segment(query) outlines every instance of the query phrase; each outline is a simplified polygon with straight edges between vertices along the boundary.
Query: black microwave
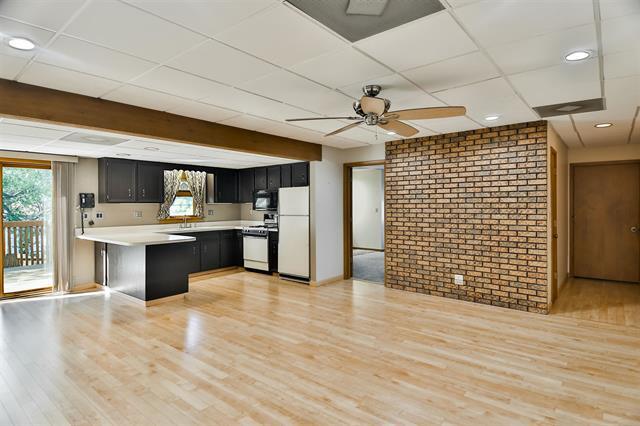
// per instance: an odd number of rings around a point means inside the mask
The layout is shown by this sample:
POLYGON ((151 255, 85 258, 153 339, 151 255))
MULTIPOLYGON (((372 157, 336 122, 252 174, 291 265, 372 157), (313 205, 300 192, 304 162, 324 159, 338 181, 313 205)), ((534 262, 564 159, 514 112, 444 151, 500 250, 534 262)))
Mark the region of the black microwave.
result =
POLYGON ((278 207, 278 190, 258 190, 254 191, 253 198, 253 210, 264 211, 276 211, 278 207))

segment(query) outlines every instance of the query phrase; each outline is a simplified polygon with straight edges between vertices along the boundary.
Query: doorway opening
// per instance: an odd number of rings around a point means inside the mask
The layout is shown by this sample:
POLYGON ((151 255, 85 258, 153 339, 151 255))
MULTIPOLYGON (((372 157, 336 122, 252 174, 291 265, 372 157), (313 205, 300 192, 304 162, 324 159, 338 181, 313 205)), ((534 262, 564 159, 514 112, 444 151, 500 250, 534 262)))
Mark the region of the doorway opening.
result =
POLYGON ((385 284, 384 221, 384 161, 370 162, 345 164, 344 174, 345 182, 345 269, 344 274, 345 278, 352 278, 376 283, 385 284))
POLYGON ((2 256, 0 260, 2 267, 2 274, 0 274, 0 298, 24 296, 39 293, 51 292, 53 285, 52 224, 52 176, 50 162, 45 162, 7 159, 0 161, 0 204, 2 208, 1 224, 2 228, 2 256))

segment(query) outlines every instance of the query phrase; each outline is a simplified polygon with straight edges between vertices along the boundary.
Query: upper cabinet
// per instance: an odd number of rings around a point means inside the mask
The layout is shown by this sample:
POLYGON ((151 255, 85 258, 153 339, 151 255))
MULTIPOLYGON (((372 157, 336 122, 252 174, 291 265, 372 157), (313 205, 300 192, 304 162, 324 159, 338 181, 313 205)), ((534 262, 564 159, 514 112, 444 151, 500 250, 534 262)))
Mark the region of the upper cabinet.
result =
POLYGON ((234 203, 238 202, 238 173, 236 170, 228 169, 217 169, 215 172, 216 179, 215 202, 218 203, 234 203))
POLYGON ((292 179, 291 164, 285 164, 280 166, 280 174, 281 178, 280 187, 291 187, 292 185, 292 179))
POLYGON ((272 190, 277 190, 281 185, 281 177, 280 166, 271 166, 267 168, 267 189, 272 190))
POLYGON ((266 167, 259 167, 254 169, 254 190, 267 190, 267 171, 266 167))
POLYGON ((150 202, 159 203, 163 202, 164 192, 164 179, 163 175, 165 167, 162 163, 142 162, 137 162, 137 202, 150 202))
POLYGON ((136 189, 137 161, 119 159, 101 158, 98 163, 99 167, 99 193, 98 200, 102 203, 127 203, 136 201, 136 189))
POLYGON ((295 163, 291 165, 292 175, 292 186, 296 187, 305 186, 309 186, 309 163, 305 162, 303 163, 295 163))
POLYGON ((238 202, 243 203, 249 203, 253 201, 254 181, 254 169, 243 169, 238 171, 238 183, 239 189, 238 198, 238 202))

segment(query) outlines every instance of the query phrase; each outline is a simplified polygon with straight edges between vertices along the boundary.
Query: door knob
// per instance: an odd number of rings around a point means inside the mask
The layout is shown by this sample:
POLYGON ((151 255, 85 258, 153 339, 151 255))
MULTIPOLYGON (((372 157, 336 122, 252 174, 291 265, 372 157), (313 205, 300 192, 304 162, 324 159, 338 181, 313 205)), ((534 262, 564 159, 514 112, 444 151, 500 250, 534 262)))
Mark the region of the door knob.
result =
POLYGON ((632 233, 637 233, 638 231, 638 227, 636 226, 632 226, 630 229, 632 233))

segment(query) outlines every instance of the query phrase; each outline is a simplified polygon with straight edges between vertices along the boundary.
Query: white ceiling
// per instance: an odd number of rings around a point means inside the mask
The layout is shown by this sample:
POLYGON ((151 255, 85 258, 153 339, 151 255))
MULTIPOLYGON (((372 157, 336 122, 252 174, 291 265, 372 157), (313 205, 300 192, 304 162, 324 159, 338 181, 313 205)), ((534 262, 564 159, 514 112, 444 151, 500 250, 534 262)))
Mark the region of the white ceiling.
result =
POLYGON ((244 153, 147 138, 135 137, 107 132, 79 129, 71 127, 4 118, 0 118, 0 150, 24 151, 40 153, 98 158, 103 157, 116 157, 139 160, 231 168, 244 168, 289 163, 295 161, 276 157, 244 153))
POLYGON ((382 95, 392 100, 392 109, 445 105, 464 105, 469 109, 466 117, 413 122, 422 136, 539 119, 531 107, 604 96, 608 110, 548 119, 569 146, 598 146, 640 142, 639 124, 634 127, 640 104, 640 0, 442 0, 445 10, 351 44, 282 0, 1 0, 0 5, 0 36, 26 36, 39 44, 35 52, 19 52, 0 42, 0 78, 10 79, 308 141, 343 148, 386 142, 390 137, 372 127, 360 127, 329 138, 322 135, 347 123, 336 121, 284 123, 284 118, 354 115, 350 103, 359 97, 362 84, 382 84, 382 95), (563 56, 577 48, 593 51, 593 58, 577 63, 567 63, 563 56), (593 124, 604 121, 615 123, 610 129, 594 129, 593 124), (483 118, 488 115, 500 115, 499 120, 488 123, 483 118))

